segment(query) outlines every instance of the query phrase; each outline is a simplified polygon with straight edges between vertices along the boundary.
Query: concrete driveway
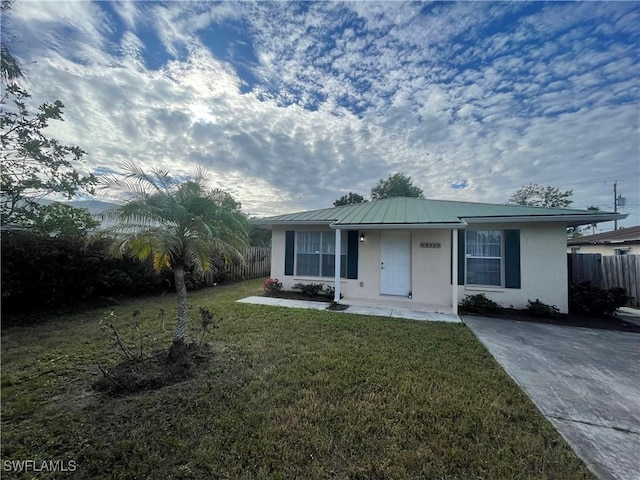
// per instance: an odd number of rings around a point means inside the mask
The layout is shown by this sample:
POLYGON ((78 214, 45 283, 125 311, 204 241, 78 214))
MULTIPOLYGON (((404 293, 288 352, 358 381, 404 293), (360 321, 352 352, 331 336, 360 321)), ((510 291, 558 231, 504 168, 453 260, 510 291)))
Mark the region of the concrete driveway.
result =
POLYGON ((640 480, 640 334, 623 332, 559 326, 467 316, 462 319, 507 372, 531 398, 543 414, 557 429, 586 464, 601 479, 640 480))

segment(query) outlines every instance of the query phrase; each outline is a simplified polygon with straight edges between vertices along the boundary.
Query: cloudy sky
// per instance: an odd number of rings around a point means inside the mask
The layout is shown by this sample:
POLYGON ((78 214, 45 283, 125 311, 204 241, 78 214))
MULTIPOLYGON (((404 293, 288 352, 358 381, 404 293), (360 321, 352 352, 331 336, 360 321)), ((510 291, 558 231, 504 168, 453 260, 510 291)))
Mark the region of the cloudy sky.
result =
POLYGON ((86 169, 102 174, 119 171, 121 162, 129 160, 181 174, 199 165, 209 169, 211 186, 227 189, 252 215, 268 215, 330 206, 335 199, 350 191, 368 196, 375 182, 397 171, 411 176, 428 198, 504 203, 522 184, 535 183, 573 190, 574 207, 596 206, 613 210, 613 180, 627 201, 625 226, 639 224, 640 156, 640 2, 541 3, 473 2, 449 3, 359 2, 345 3, 295 2, 74 2, 18 0, 2 18, 2 34, 28 74, 27 87, 36 102, 60 98, 66 106, 64 123, 51 127, 51 135, 88 151, 86 169))

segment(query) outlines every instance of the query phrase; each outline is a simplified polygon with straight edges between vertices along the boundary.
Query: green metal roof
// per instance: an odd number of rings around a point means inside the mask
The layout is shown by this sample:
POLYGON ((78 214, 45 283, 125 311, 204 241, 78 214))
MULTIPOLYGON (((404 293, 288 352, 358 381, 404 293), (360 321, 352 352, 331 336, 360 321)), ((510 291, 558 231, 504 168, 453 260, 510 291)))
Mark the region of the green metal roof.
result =
POLYGON ((266 226, 282 224, 325 224, 337 227, 347 225, 359 226, 374 225, 464 225, 467 221, 496 219, 496 221, 508 219, 530 219, 564 221, 574 225, 625 218, 626 215, 585 210, 523 206, 517 205, 478 203, 398 197, 388 199, 338 207, 273 216, 256 220, 256 224, 266 226))

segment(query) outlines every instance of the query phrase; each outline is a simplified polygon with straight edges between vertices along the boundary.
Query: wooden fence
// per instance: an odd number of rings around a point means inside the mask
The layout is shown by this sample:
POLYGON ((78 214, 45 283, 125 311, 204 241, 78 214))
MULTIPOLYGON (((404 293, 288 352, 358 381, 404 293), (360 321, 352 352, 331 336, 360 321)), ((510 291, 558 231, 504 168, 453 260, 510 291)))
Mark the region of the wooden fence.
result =
POLYGON ((228 280, 246 280, 269 276, 271 268, 271 247, 264 247, 250 246, 245 254, 245 264, 235 263, 227 265, 225 269, 225 278, 228 280))
POLYGON ((583 281, 588 281, 607 289, 614 287, 623 287, 632 298, 627 305, 636 308, 640 308, 640 255, 623 255, 603 256, 599 254, 567 254, 569 285, 583 281))

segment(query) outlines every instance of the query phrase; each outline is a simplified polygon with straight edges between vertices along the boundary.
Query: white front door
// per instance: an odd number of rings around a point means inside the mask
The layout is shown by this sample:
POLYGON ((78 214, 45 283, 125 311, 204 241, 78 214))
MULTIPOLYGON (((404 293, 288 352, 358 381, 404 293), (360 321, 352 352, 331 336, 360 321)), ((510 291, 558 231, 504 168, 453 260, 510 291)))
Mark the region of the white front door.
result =
POLYGON ((411 278, 411 255, 410 232, 404 231, 381 231, 381 294, 408 296, 411 289, 410 276, 411 278))

